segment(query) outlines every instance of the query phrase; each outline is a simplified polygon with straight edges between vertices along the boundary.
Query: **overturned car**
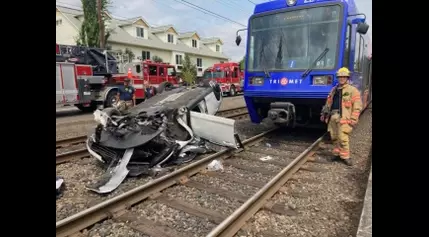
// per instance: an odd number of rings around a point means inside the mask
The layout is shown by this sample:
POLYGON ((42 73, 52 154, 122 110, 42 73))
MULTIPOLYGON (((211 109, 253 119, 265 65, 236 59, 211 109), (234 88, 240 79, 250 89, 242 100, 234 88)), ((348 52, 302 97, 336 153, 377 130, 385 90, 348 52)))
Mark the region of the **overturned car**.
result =
POLYGON ((98 124, 94 131, 90 133, 87 142, 87 149, 91 155, 107 166, 107 171, 98 182, 87 187, 88 189, 98 193, 109 193, 118 187, 127 176, 154 175, 165 170, 165 167, 191 161, 199 154, 206 153, 218 146, 237 148, 240 142, 234 131, 235 120, 214 116, 218 110, 222 101, 220 86, 212 82, 206 82, 205 84, 194 88, 166 86, 156 95, 142 103, 125 111, 115 108, 107 108, 102 111, 98 110, 94 112, 95 119, 98 124))

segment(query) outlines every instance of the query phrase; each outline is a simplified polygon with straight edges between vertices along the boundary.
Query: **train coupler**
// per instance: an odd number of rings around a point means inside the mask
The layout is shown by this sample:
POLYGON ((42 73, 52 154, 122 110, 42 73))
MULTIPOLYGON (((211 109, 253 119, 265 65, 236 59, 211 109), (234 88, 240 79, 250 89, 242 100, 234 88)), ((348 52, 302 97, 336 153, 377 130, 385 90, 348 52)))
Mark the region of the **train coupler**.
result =
POLYGON ((296 122, 296 117, 295 108, 294 104, 293 104, 289 102, 274 102, 270 104, 270 109, 268 112, 268 118, 269 118, 276 124, 290 126, 294 127, 296 122))

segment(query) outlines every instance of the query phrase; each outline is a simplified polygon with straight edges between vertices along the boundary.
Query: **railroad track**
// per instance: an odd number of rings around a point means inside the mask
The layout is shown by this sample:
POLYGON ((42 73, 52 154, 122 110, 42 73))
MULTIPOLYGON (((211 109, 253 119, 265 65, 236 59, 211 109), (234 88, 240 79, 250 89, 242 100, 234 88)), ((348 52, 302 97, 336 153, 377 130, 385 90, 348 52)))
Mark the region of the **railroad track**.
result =
MULTIPOLYGON (((86 148, 80 148, 75 150, 69 151, 62 153, 56 155, 56 165, 67 162, 71 160, 83 158, 90 156, 86 148)), ((216 114, 219 116, 225 117, 237 120, 240 120, 248 118, 248 113, 246 107, 241 107, 225 110, 220 111, 216 114)), ((67 147, 74 146, 85 143, 88 136, 84 135, 85 136, 79 136, 65 139, 56 141, 56 149, 67 147)))
MULTIPOLYGON (((282 205, 270 202, 270 198, 281 188, 294 173, 300 169, 310 171, 319 171, 309 166, 303 166, 314 153, 323 137, 309 139, 296 137, 292 134, 275 138, 268 138, 278 133, 275 128, 243 141, 244 149, 235 150, 227 149, 206 157, 166 175, 89 208, 64 219, 56 222, 56 236, 66 236, 77 233, 107 219, 125 223, 133 229, 146 235, 157 237, 184 236, 233 236, 241 229, 248 219, 261 209, 267 210, 279 214, 287 215, 291 212, 282 205), (209 224, 197 233, 189 233, 179 231, 166 223, 159 223, 153 220, 158 218, 152 214, 148 214, 147 209, 159 209, 161 204, 174 210, 187 213, 194 218, 207 219, 209 224), (211 210, 207 205, 187 202, 185 198, 179 196, 184 193, 191 195, 211 195, 212 199, 226 198, 233 201, 223 203, 225 208, 218 206, 220 210, 211 210), (214 187, 210 184, 215 179, 219 179, 225 182, 230 182, 235 189, 241 190, 238 186, 246 186, 248 190, 253 190, 252 194, 244 195, 234 191, 214 187), (221 161, 224 167, 224 172, 208 172, 206 166, 214 160, 221 161)), ((310 159, 315 162, 318 160, 310 159)))

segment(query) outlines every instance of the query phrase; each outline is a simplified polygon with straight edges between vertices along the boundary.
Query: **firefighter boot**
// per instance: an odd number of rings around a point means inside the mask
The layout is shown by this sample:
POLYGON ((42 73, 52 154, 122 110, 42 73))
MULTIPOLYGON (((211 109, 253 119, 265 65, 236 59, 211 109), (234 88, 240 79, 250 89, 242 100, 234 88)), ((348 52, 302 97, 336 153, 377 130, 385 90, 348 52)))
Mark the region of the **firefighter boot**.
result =
POLYGON ((333 162, 342 160, 339 155, 337 155, 333 157, 331 159, 332 163, 333 162))
POLYGON ((352 162, 351 158, 347 158, 349 159, 342 159, 343 163, 347 165, 348 166, 353 166, 353 162, 352 162))

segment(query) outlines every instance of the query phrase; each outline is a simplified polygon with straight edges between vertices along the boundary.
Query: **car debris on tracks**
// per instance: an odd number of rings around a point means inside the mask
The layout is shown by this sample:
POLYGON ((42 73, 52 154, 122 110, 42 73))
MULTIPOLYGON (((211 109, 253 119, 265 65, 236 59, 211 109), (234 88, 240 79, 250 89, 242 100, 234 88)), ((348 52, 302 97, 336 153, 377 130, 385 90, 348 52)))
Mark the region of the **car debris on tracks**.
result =
POLYGON ((98 124, 94 131, 89 134, 87 141, 87 148, 90 154, 105 165, 107 169, 104 175, 97 182, 86 187, 90 190, 99 193, 109 193, 116 189, 124 180, 128 176, 152 175, 153 176, 166 171, 168 166, 180 164, 191 161, 199 154, 207 153, 214 147, 226 147, 237 148, 241 143, 234 130, 235 120, 216 116, 222 101, 221 91, 218 84, 211 82, 205 82, 205 84, 194 88, 169 86, 155 96, 136 106, 124 111, 113 108, 107 108, 102 111, 98 110, 94 112, 95 120, 98 124))

